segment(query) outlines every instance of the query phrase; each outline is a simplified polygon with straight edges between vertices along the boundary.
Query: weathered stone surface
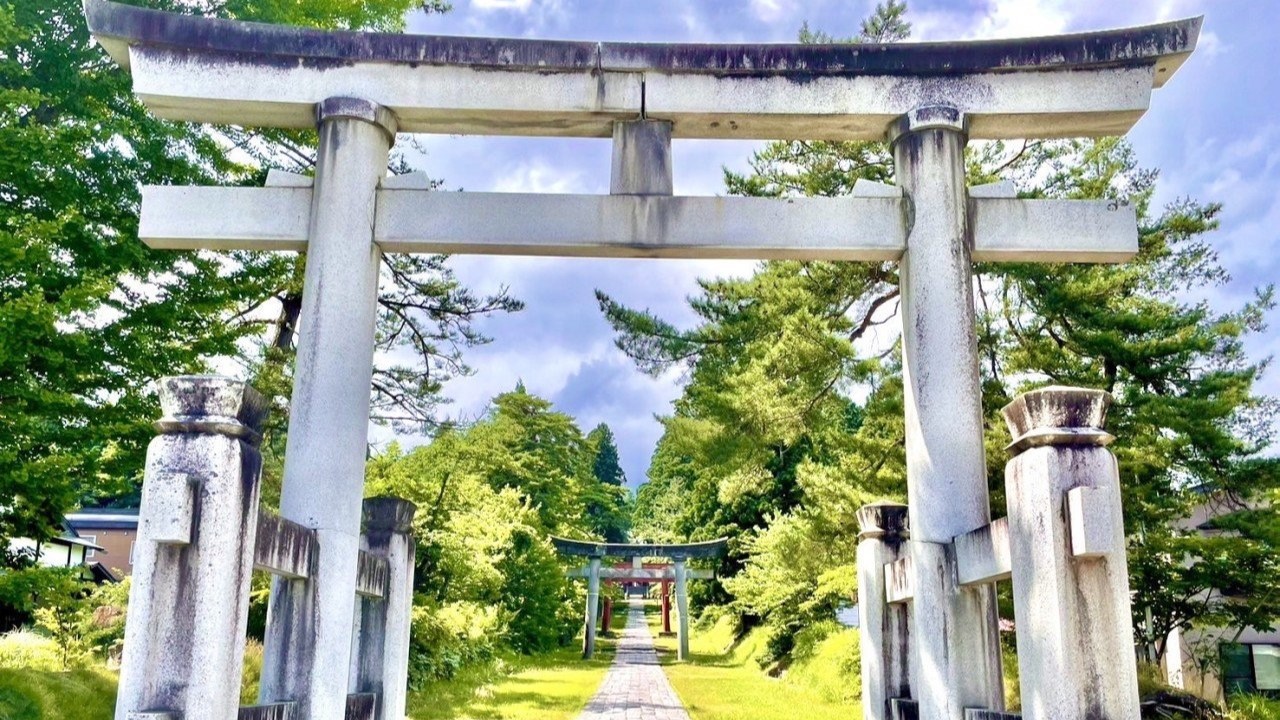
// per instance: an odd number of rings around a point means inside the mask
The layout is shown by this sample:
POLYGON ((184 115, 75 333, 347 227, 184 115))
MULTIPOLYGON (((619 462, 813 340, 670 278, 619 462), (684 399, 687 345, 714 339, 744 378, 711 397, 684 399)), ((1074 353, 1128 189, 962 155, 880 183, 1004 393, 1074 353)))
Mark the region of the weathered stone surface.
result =
POLYGON ((362 88, 396 113, 405 132, 609 137, 614 122, 643 116, 673 121, 676 137, 875 140, 894 118, 929 102, 949 102, 971 114, 973 137, 1051 137, 1123 134, 1147 109, 1152 88, 1170 78, 1197 44, 1200 19, 1078 35, 996 41, 867 45, 667 45, 571 42, 330 32, 186 17, 91 0, 85 9, 94 37, 133 75, 135 91, 157 114, 174 119, 287 127, 311 127, 315 103, 362 88))
POLYGON ((983 709, 969 708, 965 710, 965 720, 1020 720, 1022 716, 1018 713, 1014 713, 983 709))
POLYGON ((962 586, 995 582, 1009 578, 1011 573, 1010 541, 1008 518, 1000 518, 988 525, 960 536, 954 540, 958 580, 962 586))
POLYGON ((377 556, 367 552, 361 551, 358 557, 355 592, 364 597, 381 599, 385 596, 389 578, 389 568, 386 558, 377 556))
POLYGON ((163 378, 157 385, 163 417, 154 424, 161 433, 213 433, 245 438, 256 443, 261 431, 267 408, 265 400, 246 383, 222 376, 183 376, 163 378))
POLYGON ((919 720, 920 716, 919 704, 916 700, 896 698, 890 701, 891 710, 890 715, 891 720, 919 720))
POLYGON ((1052 386, 1021 394, 1002 410, 1013 440, 1008 449, 1015 454, 1028 448, 1046 445, 1107 445, 1115 438, 1104 431, 1107 410, 1111 402, 1111 395, 1101 390, 1052 386))
POLYGON ((859 539, 880 538, 887 540, 901 540, 909 536, 908 507, 904 504, 888 502, 878 502, 861 507, 856 513, 856 518, 859 528, 859 539))
POLYGON ((597 627, 599 600, 599 589, 601 557, 591 557, 589 561, 588 586, 585 609, 583 655, 584 659, 590 659, 594 655, 597 627))
POLYGON ((246 385, 222 378, 166 378, 160 391, 168 424, 148 448, 129 607, 115 718, 126 720, 161 708, 186 720, 226 720, 237 712, 248 610, 248 595, 255 538, 261 461, 250 427, 261 423, 261 408, 246 385))
POLYGON ((677 555, 673 560, 673 568, 675 576, 674 587, 675 585, 676 606, 678 614, 678 651, 677 656, 679 660, 686 660, 689 656, 689 614, 687 584, 688 575, 687 573, 686 558, 677 555))
POLYGON ((313 530, 265 511, 259 511, 254 556, 255 569, 294 579, 304 579, 310 576, 316 548, 316 538, 313 530))
MULTIPOLYGON (((1030 446, 1007 463, 1006 483, 1011 539, 1013 591, 1023 715, 1036 720, 1073 720, 1090 717, 1136 720, 1139 716, 1139 700, 1117 461, 1109 450, 1087 442, 1030 446), (1088 528, 1076 539, 1069 524, 1078 519, 1088 528), (1068 498, 1074 491, 1082 509, 1072 515, 1068 498), (1076 558, 1074 544, 1082 542, 1091 557, 1076 558)), ((1039 428, 1101 428, 1106 395, 1085 390, 1052 388, 1015 402, 1006 413, 1012 427, 1027 436, 1039 428)))
POLYGON ((901 551, 897 559, 884 565, 884 578, 886 593, 886 601, 891 604, 907 602, 913 598, 913 579, 912 558, 910 552, 910 544, 905 549, 901 551))
MULTIPOLYGON (((296 701, 298 720, 341 720, 349 686, 368 426, 378 279, 381 255, 371 236, 377 190, 386 170, 391 139, 386 126, 354 117, 359 103, 345 102, 319 125, 320 142, 312 198, 299 340, 280 508, 281 516, 315 531, 317 543, 309 580, 274 579, 269 607, 259 702, 296 701)), ((377 121, 380 112, 373 106, 372 117, 377 121)))
POLYGON ((274 703, 276 704, 248 706, 239 708, 237 720, 292 720, 295 716, 295 703, 274 703))
POLYGON ((615 122, 613 132, 613 148, 610 193, 614 195, 638 195, 671 196, 673 192, 673 179, 671 155, 671 141, 672 125, 669 121, 653 120, 632 120, 615 122))
POLYGON ((909 609, 902 604, 890 604, 885 572, 906 552, 907 522, 908 507, 894 503, 877 503, 860 508, 857 515, 860 530, 857 558, 859 625, 861 657, 862 703, 864 720, 888 720, 890 713, 889 698, 911 696, 910 669, 912 648, 909 627, 909 609))
POLYGON ((344 720, 377 720, 378 695, 371 693, 358 693, 348 695, 346 699, 344 720))
POLYGON ((898 119, 890 133, 897 179, 915 209, 899 271, 908 498, 911 536, 911 585, 912 691, 926 720, 963 720, 963 707, 1004 707, 994 586, 959 587, 955 580, 954 558, 948 556, 953 538, 990 524, 990 515, 974 313, 964 157, 969 114, 958 107, 932 105, 915 109, 898 119))
POLYGON ((1139 252, 1136 208, 1113 201, 1061 200, 973 199, 971 188, 969 209, 973 238, 972 259, 979 262, 1058 262, 1117 263, 1132 259, 1139 252))
POLYGON ((359 692, 376 693, 380 698, 378 716, 379 720, 402 720, 405 715, 416 544, 410 533, 416 508, 412 502, 392 497, 367 498, 363 504, 363 522, 362 551, 385 561, 388 571, 385 597, 380 600, 361 600, 357 645, 353 658, 354 689, 359 692))
POLYGON ((148 712, 131 712, 127 714, 127 720, 181 720, 181 714, 176 712, 154 711, 148 712))

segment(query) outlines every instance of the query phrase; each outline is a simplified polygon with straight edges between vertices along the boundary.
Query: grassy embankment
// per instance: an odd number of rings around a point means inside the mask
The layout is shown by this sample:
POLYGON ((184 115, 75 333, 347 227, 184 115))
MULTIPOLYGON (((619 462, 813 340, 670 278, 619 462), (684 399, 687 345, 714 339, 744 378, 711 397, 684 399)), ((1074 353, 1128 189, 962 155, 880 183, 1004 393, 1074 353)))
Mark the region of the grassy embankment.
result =
POLYGON ((853 636, 846 633, 834 633, 809 651, 804 659, 796 662, 779 678, 771 677, 762 670, 756 659, 762 655, 764 637, 760 631, 751 632, 741 639, 735 638, 732 620, 724 617, 709 627, 691 631, 689 661, 682 663, 676 661, 676 638, 658 636, 661 620, 657 607, 649 606, 648 619, 666 673, 693 720, 790 720, 799 716, 811 720, 856 720, 861 717, 860 705, 849 692, 860 680, 839 657, 847 657, 847 648, 841 646, 853 636))

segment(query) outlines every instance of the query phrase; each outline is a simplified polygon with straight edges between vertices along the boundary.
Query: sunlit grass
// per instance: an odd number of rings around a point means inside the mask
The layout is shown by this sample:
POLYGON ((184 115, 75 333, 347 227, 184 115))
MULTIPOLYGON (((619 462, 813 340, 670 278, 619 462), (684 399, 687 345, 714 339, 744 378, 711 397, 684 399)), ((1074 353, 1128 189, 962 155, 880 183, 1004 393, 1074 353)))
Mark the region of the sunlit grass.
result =
MULTIPOLYGON (((651 610, 648 619, 665 672, 693 720, 791 720, 800 716, 810 720, 858 720, 861 716, 860 708, 856 703, 831 700, 812 688, 767 676, 755 661, 763 639, 759 633, 749 634, 740 642, 735 643, 732 624, 726 619, 703 631, 692 630, 690 640, 690 658, 685 662, 676 662, 676 637, 656 638, 661 626, 660 611, 651 610)), ((672 625, 677 626, 673 611, 672 625)))
MULTIPOLYGON (((411 720, 571 720, 579 715, 599 687, 614 656, 615 639, 600 637, 595 655, 591 661, 582 661, 580 647, 568 647, 547 654, 530 657, 506 657, 489 667, 471 669, 448 681, 434 683, 409 695, 408 714, 411 720)), ((616 631, 625 626, 626 610, 617 607, 610 627, 616 631)))
POLYGON ((110 720, 114 712, 116 681, 115 673, 102 668, 90 668, 62 672, 30 669, 14 670, 0 670, 0 718, 8 720, 110 720))

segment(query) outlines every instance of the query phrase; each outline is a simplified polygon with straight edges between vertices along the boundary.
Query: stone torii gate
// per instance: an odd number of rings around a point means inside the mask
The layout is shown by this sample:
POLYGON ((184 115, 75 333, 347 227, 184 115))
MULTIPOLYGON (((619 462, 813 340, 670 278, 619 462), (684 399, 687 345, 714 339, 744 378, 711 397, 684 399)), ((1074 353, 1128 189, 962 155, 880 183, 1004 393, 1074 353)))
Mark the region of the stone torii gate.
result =
POLYGON ((678 544, 638 543, 607 543, 552 537, 553 544, 561 554, 590 558, 587 566, 569 571, 568 577, 583 577, 589 581, 585 612, 583 657, 587 660, 593 656, 598 619, 600 581, 604 579, 617 580, 659 581, 670 580, 674 582, 679 623, 678 640, 678 659, 688 659, 689 643, 687 579, 714 579, 714 571, 687 568, 687 560, 691 558, 713 558, 722 555, 727 546, 727 538, 699 542, 678 544), (674 563, 670 572, 633 569, 600 568, 604 557, 616 557, 627 559, 650 557, 670 557, 674 563))
MULTIPOLYGON (((970 139, 1122 135, 1147 111, 1153 88, 1161 87, 1193 52, 1200 29, 1199 18, 1113 31, 1014 40, 876 45, 681 45, 544 41, 331 32, 198 18, 86 0, 86 16, 95 39, 133 76, 134 92, 160 117, 186 121, 319 129, 320 143, 315 179, 277 175, 266 188, 144 187, 139 236, 152 247, 307 251, 303 311, 281 507, 283 518, 315 532, 315 578, 302 598, 288 593, 285 579, 273 585, 264 684, 290 696, 301 720, 339 719, 349 679, 379 260, 382 252, 482 253, 611 257, 810 259, 899 262, 911 539, 911 693, 922 719, 961 720, 967 708, 1003 708, 993 585, 961 586, 949 570, 952 541, 990 525, 971 276, 972 261, 1121 262, 1137 252, 1135 210, 1107 201, 1017 200, 1007 185, 965 188, 963 150, 970 139), (614 138, 611 194, 603 196, 428 192, 417 177, 387 178, 387 156, 398 132, 614 138), (859 183, 852 198, 673 198, 670 147, 672 138, 886 140, 892 144, 898 186, 859 183)), ((135 698, 121 693, 118 717, 123 720, 135 698)))

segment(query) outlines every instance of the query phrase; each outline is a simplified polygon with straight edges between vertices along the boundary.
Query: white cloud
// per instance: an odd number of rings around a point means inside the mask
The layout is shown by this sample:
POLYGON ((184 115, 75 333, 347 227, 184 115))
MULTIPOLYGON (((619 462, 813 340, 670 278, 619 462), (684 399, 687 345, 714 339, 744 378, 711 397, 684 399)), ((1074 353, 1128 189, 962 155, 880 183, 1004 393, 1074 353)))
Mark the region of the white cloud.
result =
POLYGON ((752 11, 761 22, 772 23, 794 15, 795 5, 788 0, 751 0, 752 11))

